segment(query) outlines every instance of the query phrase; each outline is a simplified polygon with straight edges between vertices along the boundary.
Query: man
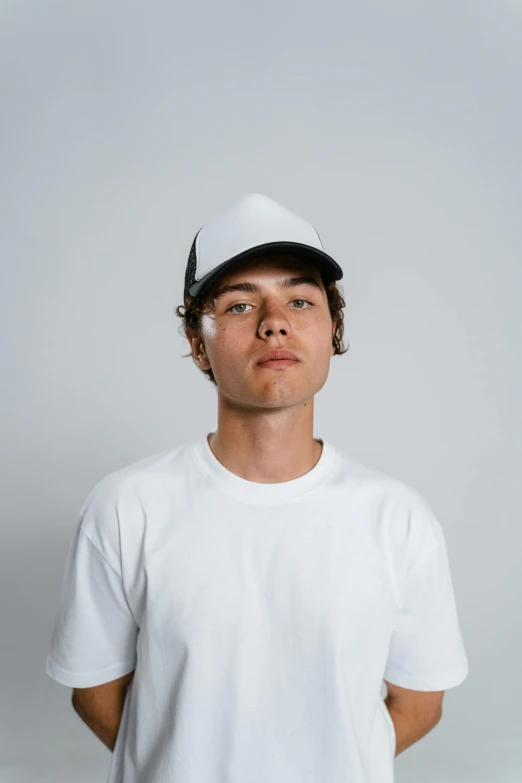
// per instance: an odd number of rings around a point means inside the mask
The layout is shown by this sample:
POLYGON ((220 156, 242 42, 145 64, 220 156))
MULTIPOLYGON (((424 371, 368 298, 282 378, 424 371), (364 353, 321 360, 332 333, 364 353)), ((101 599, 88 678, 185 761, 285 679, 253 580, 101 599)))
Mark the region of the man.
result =
POLYGON ((327 381, 331 356, 342 352, 342 299, 335 286, 343 271, 324 251, 316 230, 301 218, 261 194, 249 194, 197 233, 186 268, 184 325, 194 361, 217 387, 218 421, 217 431, 104 476, 84 502, 67 562, 59 612, 46 665, 47 674, 73 690, 73 704, 78 714, 113 752, 108 783, 393 783, 393 757, 429 732, 441 718, 443 692, 462 683, 469 670, 459 626, 443 530, 423 496, 402 481, 359 462, 326 440, 313 438, 314 396, 327 381), (380 694, 383 678, 389 691, 384 701, 380 694))

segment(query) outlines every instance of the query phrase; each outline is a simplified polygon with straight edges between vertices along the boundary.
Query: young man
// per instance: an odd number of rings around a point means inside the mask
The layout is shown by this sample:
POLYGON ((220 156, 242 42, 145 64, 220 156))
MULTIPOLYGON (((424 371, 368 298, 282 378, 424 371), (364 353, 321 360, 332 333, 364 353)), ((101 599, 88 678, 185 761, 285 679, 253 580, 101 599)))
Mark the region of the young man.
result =
POLYGON ((196 234, 185 273, 185 324, 195 363, 217 386, 219 423, 215 432, 113 472, 99 481, 83 504, 65 570, 59 612, 45 669, 52 678, 72 688, 75 711, 113 752, 108 783, 393 783, 393 757, 429 732, 441 718, 443 692, 462 683, 469 671, 459 625, 443 530, 424 497, 403 482, 355 460, 337 446, 313 436, 314 396, 327 380, 331 356, 339 352, 339 295, 333 290, 343 271, 324 250, 313 226, 259 193, 248 195, 196 234), (379 693, 384 679, 389 691, 385 701, 379 693))

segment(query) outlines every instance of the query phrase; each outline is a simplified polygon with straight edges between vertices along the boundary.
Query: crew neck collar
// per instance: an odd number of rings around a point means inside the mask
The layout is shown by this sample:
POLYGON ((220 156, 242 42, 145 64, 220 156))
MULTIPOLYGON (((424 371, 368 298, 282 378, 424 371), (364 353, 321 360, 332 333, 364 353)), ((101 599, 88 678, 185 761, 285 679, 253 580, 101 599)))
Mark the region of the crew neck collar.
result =
POLYGON ((221 464, 210 448, 208 438, 211 432, 191 444, 191 453, 197 464, 211 482, 221 491, 244 502, 259 505, 265 505, 278 504, 284 501, 298 498, 316 487, 325 480, 331 471, 336 457, 336 451, 334 447, 323 439, 317 439, 323 446, 321 455, 313 468, 303 475, 288 481, 272 483, 264 483, 249 481, 233 473, 221 464))

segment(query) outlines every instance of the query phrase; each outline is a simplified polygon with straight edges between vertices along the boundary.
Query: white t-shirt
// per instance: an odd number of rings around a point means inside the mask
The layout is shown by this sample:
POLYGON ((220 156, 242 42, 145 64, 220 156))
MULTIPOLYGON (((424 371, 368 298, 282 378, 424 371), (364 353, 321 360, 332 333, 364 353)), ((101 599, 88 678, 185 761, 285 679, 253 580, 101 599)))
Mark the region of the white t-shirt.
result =
POLYGON ((292 481, 264 484, 245 480, 223 467, 204 437, 109 473, 97 483, 84 502, 66 564, 59 609, 46 662, 46 674, 69 688, 97 686, 136 670, 128 690, 107 783, 393 783, 395 728, 381 694, 384 680, 415 691, 445 690, 461 684, 468 674, 468 663, 461 635, 443 530, 423 496, 400 480, 357 461, 324 440, 322 454, 313 469, 292 481))

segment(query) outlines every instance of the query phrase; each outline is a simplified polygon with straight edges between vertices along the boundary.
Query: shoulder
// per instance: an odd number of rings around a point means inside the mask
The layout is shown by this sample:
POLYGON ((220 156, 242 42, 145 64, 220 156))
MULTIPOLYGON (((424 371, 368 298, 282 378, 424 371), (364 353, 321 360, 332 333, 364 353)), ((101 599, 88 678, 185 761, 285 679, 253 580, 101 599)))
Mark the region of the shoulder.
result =
POLYGON ((127 531, 131 530, 154 501, 161 497, 161 487, 170 480, 174 480, 179 473, 177 466, 183 463, 184 444, 175 448, 163 451, 143 458, 126 465, 103 476, 96 482, 82 503, 79 514, 79 526, 81 530, 94 545, 113 564, 118 555, 122 526, 127 531))
POLYGON ((132 495, 133 491, 146 487, 148 482, 153 483, 164 478, 175 475, 177 465, 181 463, 187 444, 183 444, 175 448, 167 450, 145 457, 126 465, 107 474, 98 480, 90 491, 81 507, 80 514, 82 518, 86 513, 94 510, 99 511, 123 501, 132 495))
POLYGON ((434 548, 440 541, 443 535, 443 530, 431 504, 423 493, 404 480, 374 466, 356 459, 341 449, 337 448, 338 456, 337 465, 338 477, 343 485, 347 482, 350 487, 350 496, 357 507, 377 520, 381 533, 391 547, 403 548, 407 546, 411 550, 413 559, 434 548))

